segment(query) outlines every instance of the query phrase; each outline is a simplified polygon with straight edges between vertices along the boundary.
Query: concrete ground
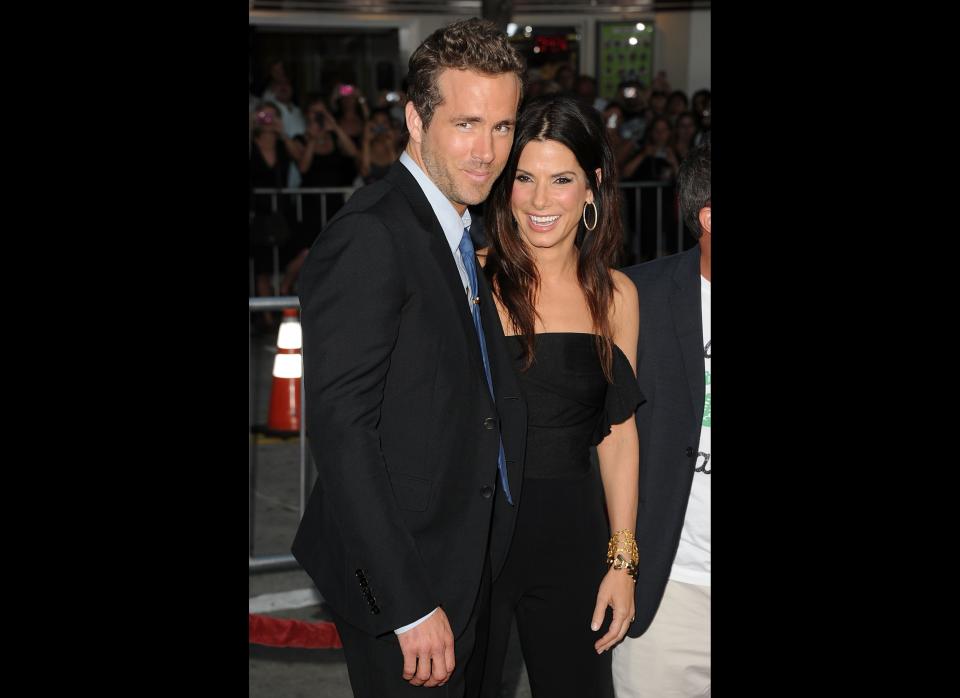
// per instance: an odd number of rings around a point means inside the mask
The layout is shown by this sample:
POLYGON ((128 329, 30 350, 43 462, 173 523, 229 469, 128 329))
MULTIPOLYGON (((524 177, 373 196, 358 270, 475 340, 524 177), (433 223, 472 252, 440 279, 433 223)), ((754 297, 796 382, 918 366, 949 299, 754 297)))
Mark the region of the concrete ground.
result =
MULTIPOLYGON (((352 694, 342 650, 317 650, 278 648, 249 644, 249 698, 351 698, 352 694)), ((257 478, 255 492, 255 515, 254 552, 255 556, 288 554, 299 519, 299 466, 300 446, 298 440, 267 439, 260 437, 257 441, 257 478)), ((271 375, 276 336, 253 336, 251 347, 251 368, 254 377, 251 398, 256 424, 266 422, 272 380, 271 375)), ((249 597, 253 598, 265 594, 313 589, 312 582, 305 572, 298 568, 284 571, 249 572, 249 597)), ((530 698, 531 694, 516 632, 514 627, 500 698, 530 698)), ((329 620, 323 604, 300 608, 270 612, 272 616, 310 621, 329 620)))

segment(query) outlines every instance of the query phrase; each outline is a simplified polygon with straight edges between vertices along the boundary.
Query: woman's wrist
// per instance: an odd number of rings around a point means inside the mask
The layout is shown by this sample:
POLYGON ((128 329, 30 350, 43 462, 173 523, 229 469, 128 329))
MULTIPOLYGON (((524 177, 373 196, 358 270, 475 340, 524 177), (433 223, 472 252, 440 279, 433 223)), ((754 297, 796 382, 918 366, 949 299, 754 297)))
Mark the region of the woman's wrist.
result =
POLYGON ((633 530, 629 529, 623 529, 614 533, 609 540, 606 561, 610 568, 618 570, 624 569, 634 582, 637 580, 639 556, 633 530))

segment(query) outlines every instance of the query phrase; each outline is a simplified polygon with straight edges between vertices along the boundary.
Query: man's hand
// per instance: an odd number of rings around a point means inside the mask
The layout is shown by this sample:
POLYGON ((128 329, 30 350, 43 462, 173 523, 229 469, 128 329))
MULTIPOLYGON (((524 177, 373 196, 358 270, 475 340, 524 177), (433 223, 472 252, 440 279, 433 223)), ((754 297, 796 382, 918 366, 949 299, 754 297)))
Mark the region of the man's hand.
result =
POLYGON ((397 635, 403 656, 403 678, 415 686, 434 687, 444 685, 452 674, 455 667, 454 639, 448 619, 442 608, 438 608, 429 618, 412 629, 397 635))

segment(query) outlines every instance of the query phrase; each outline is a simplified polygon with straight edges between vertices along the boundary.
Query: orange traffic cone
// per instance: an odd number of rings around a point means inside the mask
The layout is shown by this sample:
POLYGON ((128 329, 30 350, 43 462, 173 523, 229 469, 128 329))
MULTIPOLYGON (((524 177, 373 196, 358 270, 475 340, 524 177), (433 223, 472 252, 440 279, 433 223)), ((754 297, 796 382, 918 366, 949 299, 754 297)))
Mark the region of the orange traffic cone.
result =
POLYGON ((288 308, 283 311, 283 317, 278 334, 277 349, 274 365, 270 409, 267 425, 268 429, 275 431, 299 431, 301 418, 302 334, 297 308, 288 308))

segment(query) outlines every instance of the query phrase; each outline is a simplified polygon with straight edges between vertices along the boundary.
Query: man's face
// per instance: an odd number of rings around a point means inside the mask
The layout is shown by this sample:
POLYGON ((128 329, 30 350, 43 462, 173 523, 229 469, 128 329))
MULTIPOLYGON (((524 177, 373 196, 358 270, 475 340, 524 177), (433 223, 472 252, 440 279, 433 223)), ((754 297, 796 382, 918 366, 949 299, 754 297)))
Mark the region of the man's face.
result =
POLYGON ((292 96, 292 88, 290 82, 287 80, 280 80, 274 84, 273 90, 274 94, 279 101, 284 103, 288 103, 292 96))
POLYGON ((435 184, 461 214, 467 205, 478 204, 486 199, 494 182, 503 170, 512 144, 519 97, 519 80, 511 73, 489 76, 466 70, 445 69, 441 72, 438 82, 442 101, 435 110, 429 126, 425 129, 412 104, 406 105, 407 121, 413 143, 418 144, 425 170, 435 184))

